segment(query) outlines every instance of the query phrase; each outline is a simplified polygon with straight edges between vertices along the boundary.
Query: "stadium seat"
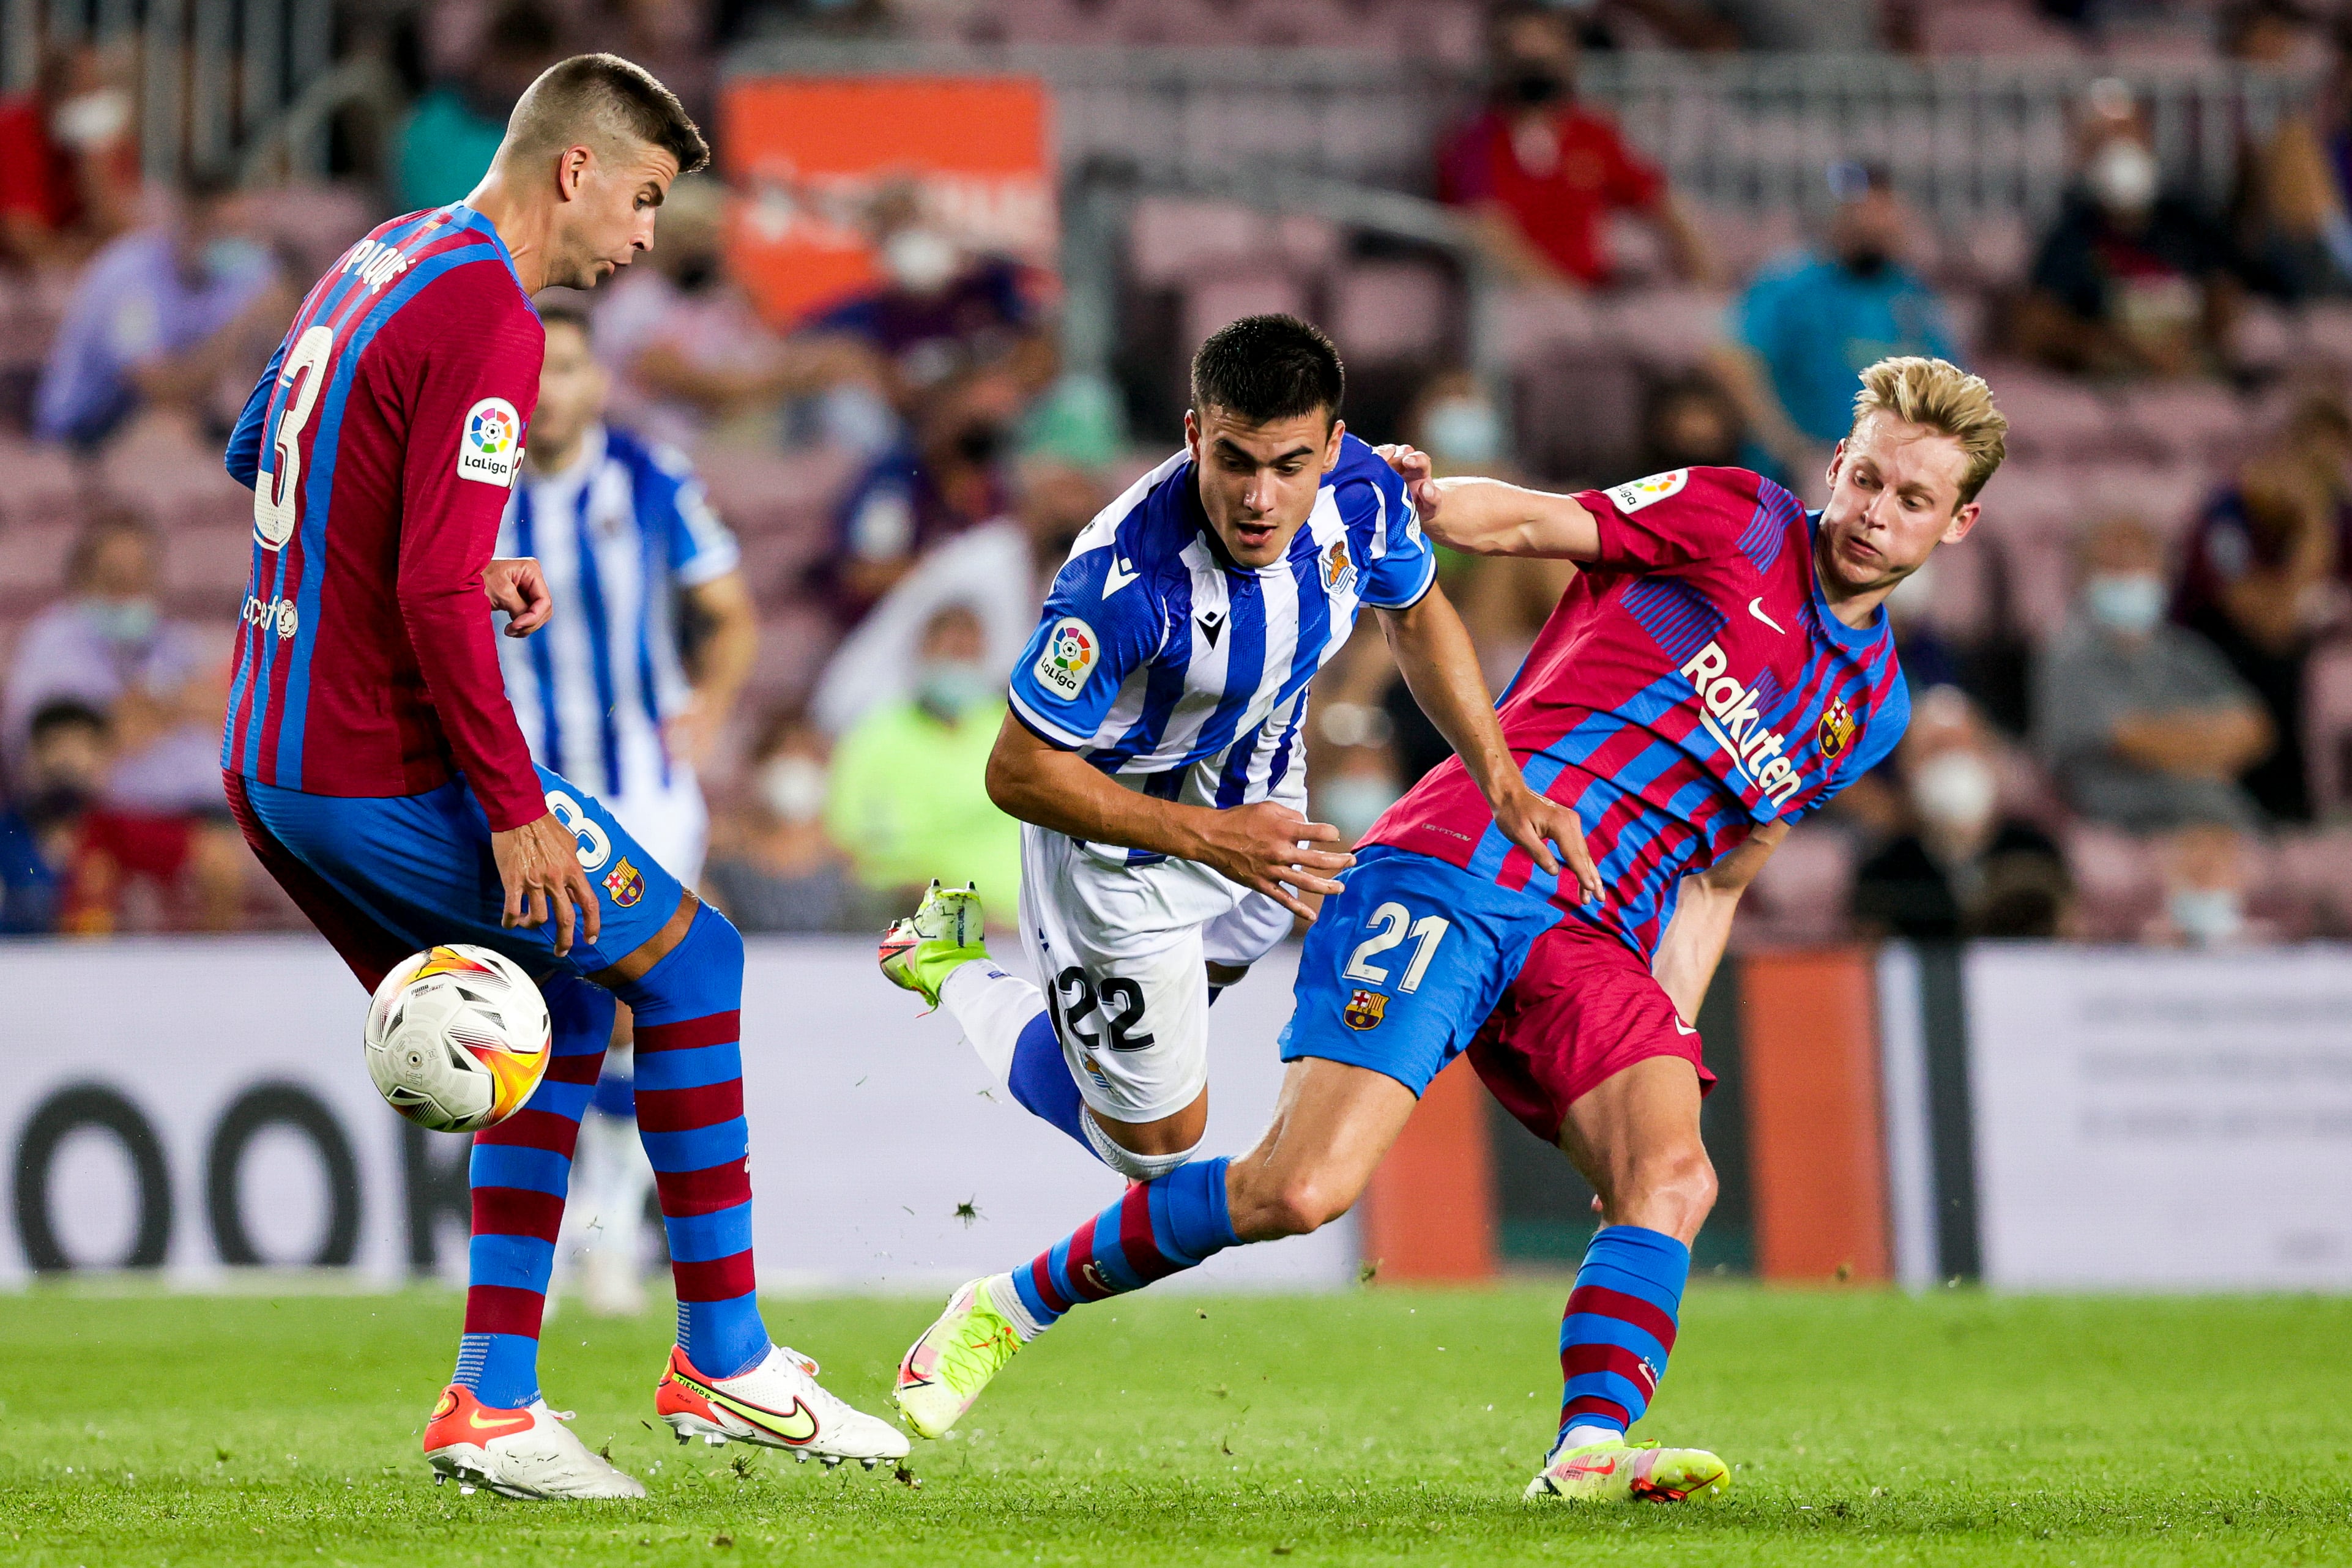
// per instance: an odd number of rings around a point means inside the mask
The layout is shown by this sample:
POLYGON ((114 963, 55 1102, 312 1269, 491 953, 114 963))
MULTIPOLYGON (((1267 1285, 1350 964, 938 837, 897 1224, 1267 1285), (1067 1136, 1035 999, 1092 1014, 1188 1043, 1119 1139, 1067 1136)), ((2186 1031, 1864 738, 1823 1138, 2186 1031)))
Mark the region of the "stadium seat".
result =
POLYGON ((1808 824, 1793 830, 1757 877, 1741 912, 1749 918, 1749 939, 1779 945, 1818 945, 1837 940, 1846 930, 1857 860, 1853 841, 1844 829, 1826 824, 1808 824))
POLYGON ((50 520, 13 527, 0 534, 0 605, 19 615, 28 613, 58 598, 63 591, 68 559, 79 526, 76 520, 50 520))
POLYGON ((216 525, 179 529, 166 536, 163 551, 164 593, 180 613, 197 619, 232 615, 247 585, 252 567, 254 535, 249 525, 216 525))
POLYGON ((2305 725, 2309 786, 2315 808, 2323 813, 2352 806, 2352 643, 2336 643, 2317 649, 2305 669, 2305 725))
POLYGON ((838 639, 829 615, 805 600, 793 600, 763 607, 757 659, 745 685, 744 707, 747 712, 761 712, 785 704, 796 704, 807 695, 838 639))
POLYGON ((1432 358, 1455 335, 1456 314, 1450 278, 1433 264, 1402 261, 1358 263, 1342 268, 1331 279, 1326 322, 1351 364, 1432 358))
POLYGON ((2162 912, 2164 901, 2163 875, 2157 852, 2145 841, 2099 824, 2076 823, 2063 837, 2065 860, 2076 888, 2076 920, 2082 936, 2093 941, 2135 942, 2162 912))
POLYGON ((1631 293, 1605 300, 1600 308, 1600 340, 1620 349, 1638 363, 1670 371, 1685 369, 1701 361, 1722 338, 1727 299, 1698 288, 1664 288, 1631 293))
POLYGON ((1235 204, 1163 197, 1148 197, 1136 203, 1128 235, 1129 262, 1136 283, 1147 288, 1180 287, 1205 266, 1226 266, 1249 257, 1264 242, 1267 222, 1261 214, 1235 204))
POLYGON ((87 482, 84 475, 62 448, 0 438, 0 471, 6 478, 0 486, 0 523, 10 528, 71 520, 76 517, 87 482))
POLYGON ((2134 516, 2158 530, 2168 541, 2178 540, 2213 486, 2213 476, 2200 466, 2159 467, 2124 464, 2086 465, 2076 476, 2081 517, 2088 523, 2116 516, 2134 516))
POLYGON ((1286 271, 1266 269, 1234 272, 1192 282, 1182 292, 1183 343, 1197 344, 1227 324, 1245 316, 1276 312, 1303 315, 1309 313, 1306 292, 1297 279, 1286 271))

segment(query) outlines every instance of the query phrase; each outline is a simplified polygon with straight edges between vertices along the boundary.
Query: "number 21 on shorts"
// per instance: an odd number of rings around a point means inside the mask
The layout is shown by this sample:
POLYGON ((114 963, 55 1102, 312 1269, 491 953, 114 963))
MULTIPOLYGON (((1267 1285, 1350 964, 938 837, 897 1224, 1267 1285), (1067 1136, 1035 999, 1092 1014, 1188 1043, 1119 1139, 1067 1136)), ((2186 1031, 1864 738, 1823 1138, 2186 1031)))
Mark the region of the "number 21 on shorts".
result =
POLYGON ((1409 942, 1414 948, 1396 988, 1401 994, 1417 990, 1450 926, 1450 921, 1433 914, 1415 920, 1403 904, 1391 900, 1376 906, 1365 925, 1372 933, 1355 947, 1343 971, 1345 979, 1382 988, 1390 982, 1390 968, 1372 960, 1409 942))

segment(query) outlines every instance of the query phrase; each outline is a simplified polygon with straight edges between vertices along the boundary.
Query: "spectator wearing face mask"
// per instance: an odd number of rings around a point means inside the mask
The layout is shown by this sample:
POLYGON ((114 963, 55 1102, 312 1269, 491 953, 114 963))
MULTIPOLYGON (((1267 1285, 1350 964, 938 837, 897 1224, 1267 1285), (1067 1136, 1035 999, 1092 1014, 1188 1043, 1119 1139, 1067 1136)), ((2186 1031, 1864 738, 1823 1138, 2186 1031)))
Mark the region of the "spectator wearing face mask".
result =
POLYGON ((394 184, 403 210, 420 211, 464 200, 488 170, 515 103, 538 76, 562 57, 561 28, 551 11, 531 0, 503 5, 491 18, 452 73, 423 93, 395 132, 394 184))
POLYGON ((1957 359, 1940 301, 1903 259, 1917 225, 1882 169, 1843 162, 1829 170, 1829 185, 1837 204, 1822 246, 1784 258, 1764 268, 1729 311, 1728 340, 1713 355, 1713 366, 1740 403, 1762 447, 1780 470, 1801 483, 1811 482, 1850 425, 1860 371, 1891 354, 1957 359))
POLYGON ((848 490, 836 512, 837 549, 815 567, 810 581, 845 631, 854 627, 908 573, 922 556, 946 540, 1005 515, 1008 503, 1005 484, 1008 437, 1021 407, 1021 388, 1008 378, 983 374, 964 379, 935 394, 912 434, 877 457, 848 490))
POLYGON ((274 336, 293 306, 271 252, 249 235, 234 186, 225 175, 205 173, 182 181, 169 223, 125 235, 97 255, 81 277, 54 341, 37 390, 34 425, 43 438, 89 448, 109 439, 142 410, 174 412, 199 431, 218 423, 212 399, 223 377, 267 356, 262 339, 274 336))
POLYGON ((1016 471, 1013 513, 953 536, 929 551, 834 651, 811 698, 812 716, 826 734, 842 735, 876 706, 904 696, 917 681, 919 643, 936 612, 951 602, 969 606, 985 628, 988 666, 1009 671, 1033 633, 1046 591, 1078 535, 1108 498, 1100 480, 1089 470, 1044 455, 1024 458, 1016 471))
POLYGON ((2078 617, 2041 661, 2035 674, 2034 729, 2035 744, 2074 809, 2086 818, 2138 835, 2168 834, 2206 823, 2249 831, 2261 823, 2259 809, 2239 780, 2273 746, 2273 731, 2257 696, 2204 638, 2163 620, 2168 593, 2160 543, 2154 532, 2134 518, 2116 518, 2099 524, 2084 537, 2078 617))
POLYGON ((22 756, 33 714, 52 702, 67 698, 109 716, 119 758, 108 779, 107 798, 114 804, 153 812, 220 810, 217 734, 225 700, 225 671, 196 626, 163 616, 156 600, 162 544, 150 524, 132 512, 107 512, 91 519, 76 541, 68 564, 68 596, 30 622, 18 644, 0 711, 0 738, 13 756, 22 756))
POLYGON ((1671 198, 1664 176, 1629 148, 1612 120, 1577 102, 1574 85, 1580 45, 1566 11, 1543 5, 1513 4, 1496 10, 1488 26, 1489 102, 1485 110, 1452 134, 1439 150, 1439 192, 1445 204, 1463 209, 1471 231, 1495 265, 1521 284, 1580 290, 1607 287, 1616 271, 1605 239, 1611 214, 1629 214, 1657 230, 1679 277, 1705 283, 1710 270, 1704 243, 1671 198))
POLYGON ((110 758, 110 736, 105 714, 85 704, 63 698, 45 705, 33 715, 17 784, 0 812, 0 935, 41 935, 58 929, 60 895, 74 862, 81 821, 101 792, 110 758))
POLYGON ((851 855, 860 886, 888 900, 903 899, 935 877, 952 885, 974 883, 989 903, 1011 915, 1020 883, 1019 827, 989 800, 985 781, 987 760, 1007 712, 1004 672, 987 663, 984 628, 970 607, 956 602, 936 612, 923 632, 912 694, 871 710, 840 742, 835 752, 826 825, 835 841, 851 855))
MULTIPOLYGON (((839 387, 878 383, 878 371, 853 343, 786 340, 768 327, 728 263, 725 246, 725 189, 715 177, 698 174, 675 182, 662 205, 659 242, 646 259, 628 268, 596 296, 594 325, 598 358, 614 373, 614 413, 652 438, 688 450, 702 442, 772 446, 781 434, 781 413, 787 400, 839 387)), ((871 450, 891 439, 895 424, 854 419, 826 424, 824 434, 859 450, 871 450)))
POLYGON ((2001 810, 1999 757, 1970 700, 1955 688, 1941 685, 1920 694, 1897 758, 1907 808, 1908 826, 1860 866, 1853 895, 1853 918, 1864 928, 1909 941, 1947 942, 1967 937, 2050 937, 2060 934, 2070 893, 2060 850, 2038 827, 2001 810))
POLYGON ((30 267, 74 264, 129 225, 138 180, 131 93, 105 79, 97 49, 87 45, 54 47, 44 56, 31 89, 0 99, 0 257, 30 267))
POLYGON ((2306 670, 2317 642, 2344 624, 2352 602, 2352 419, 2338 394, 2306 398, 2276 440, 2246 460, 2232 481, 2210 499, 2189 535, 2172 605, 2172 619, 2209 641, 2261 697, 2279 742, 2245 777, 2246 787, 2272 821, 2295 822, 2311 821, 2304 701, 2306 670))
POLYGON ((754 932, 822 932, 852 928, 857 920, 843 853, 825 831, 824 819, 831 787, 824 735, 795 711, 772 717, 752 750, 751 763, 751 801, 747 809, 722 821, 704 877, 703 893, 743 930, 754 932))
POLYGON ((882 188, 866 209, 865 228, 884 278, 878 287, 824 309, 803 324, 802 336, 810 342, 835 341, 854 345, 880 363, 887 394, 898 414, 912 424, 923 423, 926 404, 935 392, 982 371, 1009 376, 1025 402, 1053 381, 1057 357, 1041 319, 1026 269, 1007 257, 971 252, 929 209, 920 185, 901 181, 882 188))
POLYGON ((2226 340, 2237 295, 2232 250, 2221 230, 2187 199, 2160 191, 2159 170, 2144 125, 2122 84, 2106 80, 2094 86, 2076 182, 2037 252, 2013 327, 2017 348, 2029 358, 2063 371, 2099 375, 2180 375, 2210 368, 2226 340))

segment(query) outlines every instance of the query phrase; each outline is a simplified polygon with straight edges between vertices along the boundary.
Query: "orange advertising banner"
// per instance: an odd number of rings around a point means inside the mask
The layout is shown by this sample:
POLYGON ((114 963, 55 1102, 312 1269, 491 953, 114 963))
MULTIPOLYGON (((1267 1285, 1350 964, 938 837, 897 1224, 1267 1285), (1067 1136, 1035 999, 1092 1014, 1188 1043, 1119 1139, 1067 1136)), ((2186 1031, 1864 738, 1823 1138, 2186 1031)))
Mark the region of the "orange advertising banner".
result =
POLYGON ((767 318, 782 327, 880 281, 866 223, 877 196, 910 185, 928 220, 969 251, 1000 254, 1048 272, 1054 270, 1058 222, 1048 93, 1030 78, 862 78, 737 79, 726 88, 719 112, 724 171, 738 194, 730 229, 733 266, 767 318))

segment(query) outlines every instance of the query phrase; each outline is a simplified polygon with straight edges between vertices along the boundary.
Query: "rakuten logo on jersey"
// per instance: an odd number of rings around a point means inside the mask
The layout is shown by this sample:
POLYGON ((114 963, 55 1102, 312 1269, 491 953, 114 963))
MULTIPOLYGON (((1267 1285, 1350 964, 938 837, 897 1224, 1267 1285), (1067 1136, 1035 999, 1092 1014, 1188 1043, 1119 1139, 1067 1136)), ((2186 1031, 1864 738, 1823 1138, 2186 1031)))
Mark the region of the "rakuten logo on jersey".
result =
POLYGON ((244 601, 241 617, 247 623, 267 630, 273 627, 280 640, 291 640, 299 633, 299 617, 295 600, 278 596, 267 601, 250 594, 244 601))
POLYGON ((408 258, 394 248, 375 240, 370 239, 360 242, 350 254, 341 270, 356 275, 372 294, 408 267, 408 258))
POLYGON ((1801 779, 1784 753, 1786 738, 1762 726, 1756 694, 1727 674, 1728 657, 1717 643, 1710 642, 1680 670, 1690 680, 1700 704, 1700 724, 1734 758, 1735 765, 1778 805, 1785 805, 1801 786, 1801 779))

